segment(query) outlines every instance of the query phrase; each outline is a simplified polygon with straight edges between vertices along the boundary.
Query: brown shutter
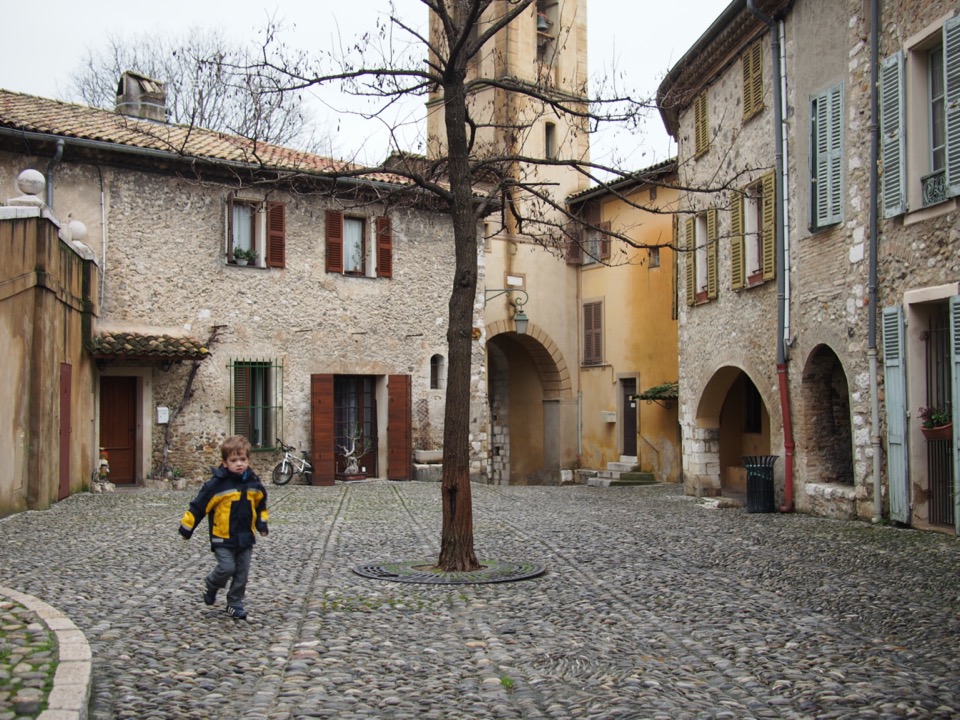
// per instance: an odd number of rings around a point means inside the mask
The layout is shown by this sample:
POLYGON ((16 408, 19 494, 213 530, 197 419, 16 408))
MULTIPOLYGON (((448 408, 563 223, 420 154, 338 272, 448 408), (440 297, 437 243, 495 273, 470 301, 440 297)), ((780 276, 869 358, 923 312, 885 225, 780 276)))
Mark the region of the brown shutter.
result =
POLYGON ((267 267, 285 268, 285 205, 281 202, 267 202, 267 267))
POLYGON ((377 277, 392 278, 392 232, 391 221, 389 217, 385 215, 376 219, 377 241, 377 277))
POLYGON ((334 397, 334 376, 330 374, 311 374, 311 459, 314 469, 313 485, 335 485, 334 397))
POLYGON ((388 375, 388 425, 387 430, 388 458, 387 477, 391 480, 412 480, 412 390, 411 375, 388 375))
POLYGON ((611 238, 609 234, 611 227, 611 223, 607 221, 599 223, 599 227, 601 231, 599 239, 599 260, 609 260, 611 256, 611 238))
POLYGON ((251 403, 251 367, 245 363, 234 363, 234 381, 233 404, 234 412, 233 433, 249 438, 251 403))
POLYGON ((583 261, 583 254, 581 245, 579 241, 573 238, 569 238, 567 246, 566 259, 566 263, 570 265, 580 265, 583 261))
POLYGON ((592 302, 583 305, 584 321, 584 336, 583 340, 584 346, 584 364, 599 364, 603 361, 602 346, 602 302, 592 302))
POLYGON ((343 213, 335 211, 327 211, 325 224, 326 228, 326 272, 343 273, 343 213))

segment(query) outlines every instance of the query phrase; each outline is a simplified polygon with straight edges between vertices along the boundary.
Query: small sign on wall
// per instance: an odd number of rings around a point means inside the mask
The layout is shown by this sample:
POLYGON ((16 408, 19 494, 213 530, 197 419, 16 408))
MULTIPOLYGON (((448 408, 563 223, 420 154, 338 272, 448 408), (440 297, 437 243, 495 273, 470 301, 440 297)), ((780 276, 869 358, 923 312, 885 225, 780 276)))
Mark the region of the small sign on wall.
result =
POLYGON ((165 406, 159 406, 156 408, 157 414, 157 424, 167 424, 169 421, 169 408, 165 406))

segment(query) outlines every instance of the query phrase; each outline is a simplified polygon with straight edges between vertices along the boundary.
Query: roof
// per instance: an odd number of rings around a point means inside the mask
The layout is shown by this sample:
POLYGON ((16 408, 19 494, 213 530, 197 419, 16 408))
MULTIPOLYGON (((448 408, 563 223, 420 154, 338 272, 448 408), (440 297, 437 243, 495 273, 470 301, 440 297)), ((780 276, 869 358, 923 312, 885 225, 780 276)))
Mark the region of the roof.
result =
POLYGON ((654 181, 676 171, 676 158, 671 158, 662 162, 629 174, 603 185, 593 186, 568 197, 567 204, 572 205, 578 204, 602 195, 613 193, 621 193, 635 186, 654 181))
MULTIPOLYGON (((185 125, 172 124, 140 119, 97 108, 38 97, 0 89, 0 129, 60 137, 86 143, 96 143, 100 150, 133 151, 221 163, 239 164, 254 169, 260 168, 301 173, 333 175, 358 170, 363 167, 338 160, 221 132, 185 125)), ((363 179, 403 185, 411 184, 407 179, 388 173, 363 174, 363 179)))
POLYGON ((188 336, 178 337, 164 334, 160 335, 143 334, 131 332, 102 332, 88 342, 88 349, 97 359, 142 360, 177 360, 188 359, 201 360, 209 356, 209 350, 199 341, 188 336))

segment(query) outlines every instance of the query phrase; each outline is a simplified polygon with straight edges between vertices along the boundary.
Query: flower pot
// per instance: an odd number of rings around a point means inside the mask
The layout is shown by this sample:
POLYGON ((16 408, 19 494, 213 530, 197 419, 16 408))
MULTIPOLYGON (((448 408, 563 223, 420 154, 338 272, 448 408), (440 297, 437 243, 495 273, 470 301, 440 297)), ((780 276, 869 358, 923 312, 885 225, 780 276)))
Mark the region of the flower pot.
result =
POLYGON ((249 263, 246 259, 240 259, 239 258, 235 259, 235 261, 238 266, 245 266, 249 263))
POLYGON ((925 427, 921 427, 921 430, 924 436, 927 440, 951 440, 953 437, 953 423, 931 428, 925 427))

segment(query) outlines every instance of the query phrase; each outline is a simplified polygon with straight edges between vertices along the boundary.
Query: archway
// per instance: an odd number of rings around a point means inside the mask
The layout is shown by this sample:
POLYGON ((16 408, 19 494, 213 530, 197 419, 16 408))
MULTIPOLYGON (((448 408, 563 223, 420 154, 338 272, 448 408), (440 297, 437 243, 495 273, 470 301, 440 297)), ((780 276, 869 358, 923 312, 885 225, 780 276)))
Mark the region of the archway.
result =
POLYGON ((811 482, 839 484, 853 486, 854 480, 852 425, 848 382, 839 358, 827 345, 818 345, 810 354, 803 371, 801 394, 802 411, 800 415, 804 423, 804 431, 798 434, 802 441, 802 447, 798 448, 805 461, 805 475, 811 482))
POLYGON ((572 445, 570 425, 576 422, 571 413, 572 384, 568 369, 557 347, 541 329, 531 322, 525 335, 519 335, 505 322, 498 322, 488 326, 487 357, 487 371, 490 429, 488 477, 493 484, 560 484, 560 469, 575 461, 576 447, 572 445))

